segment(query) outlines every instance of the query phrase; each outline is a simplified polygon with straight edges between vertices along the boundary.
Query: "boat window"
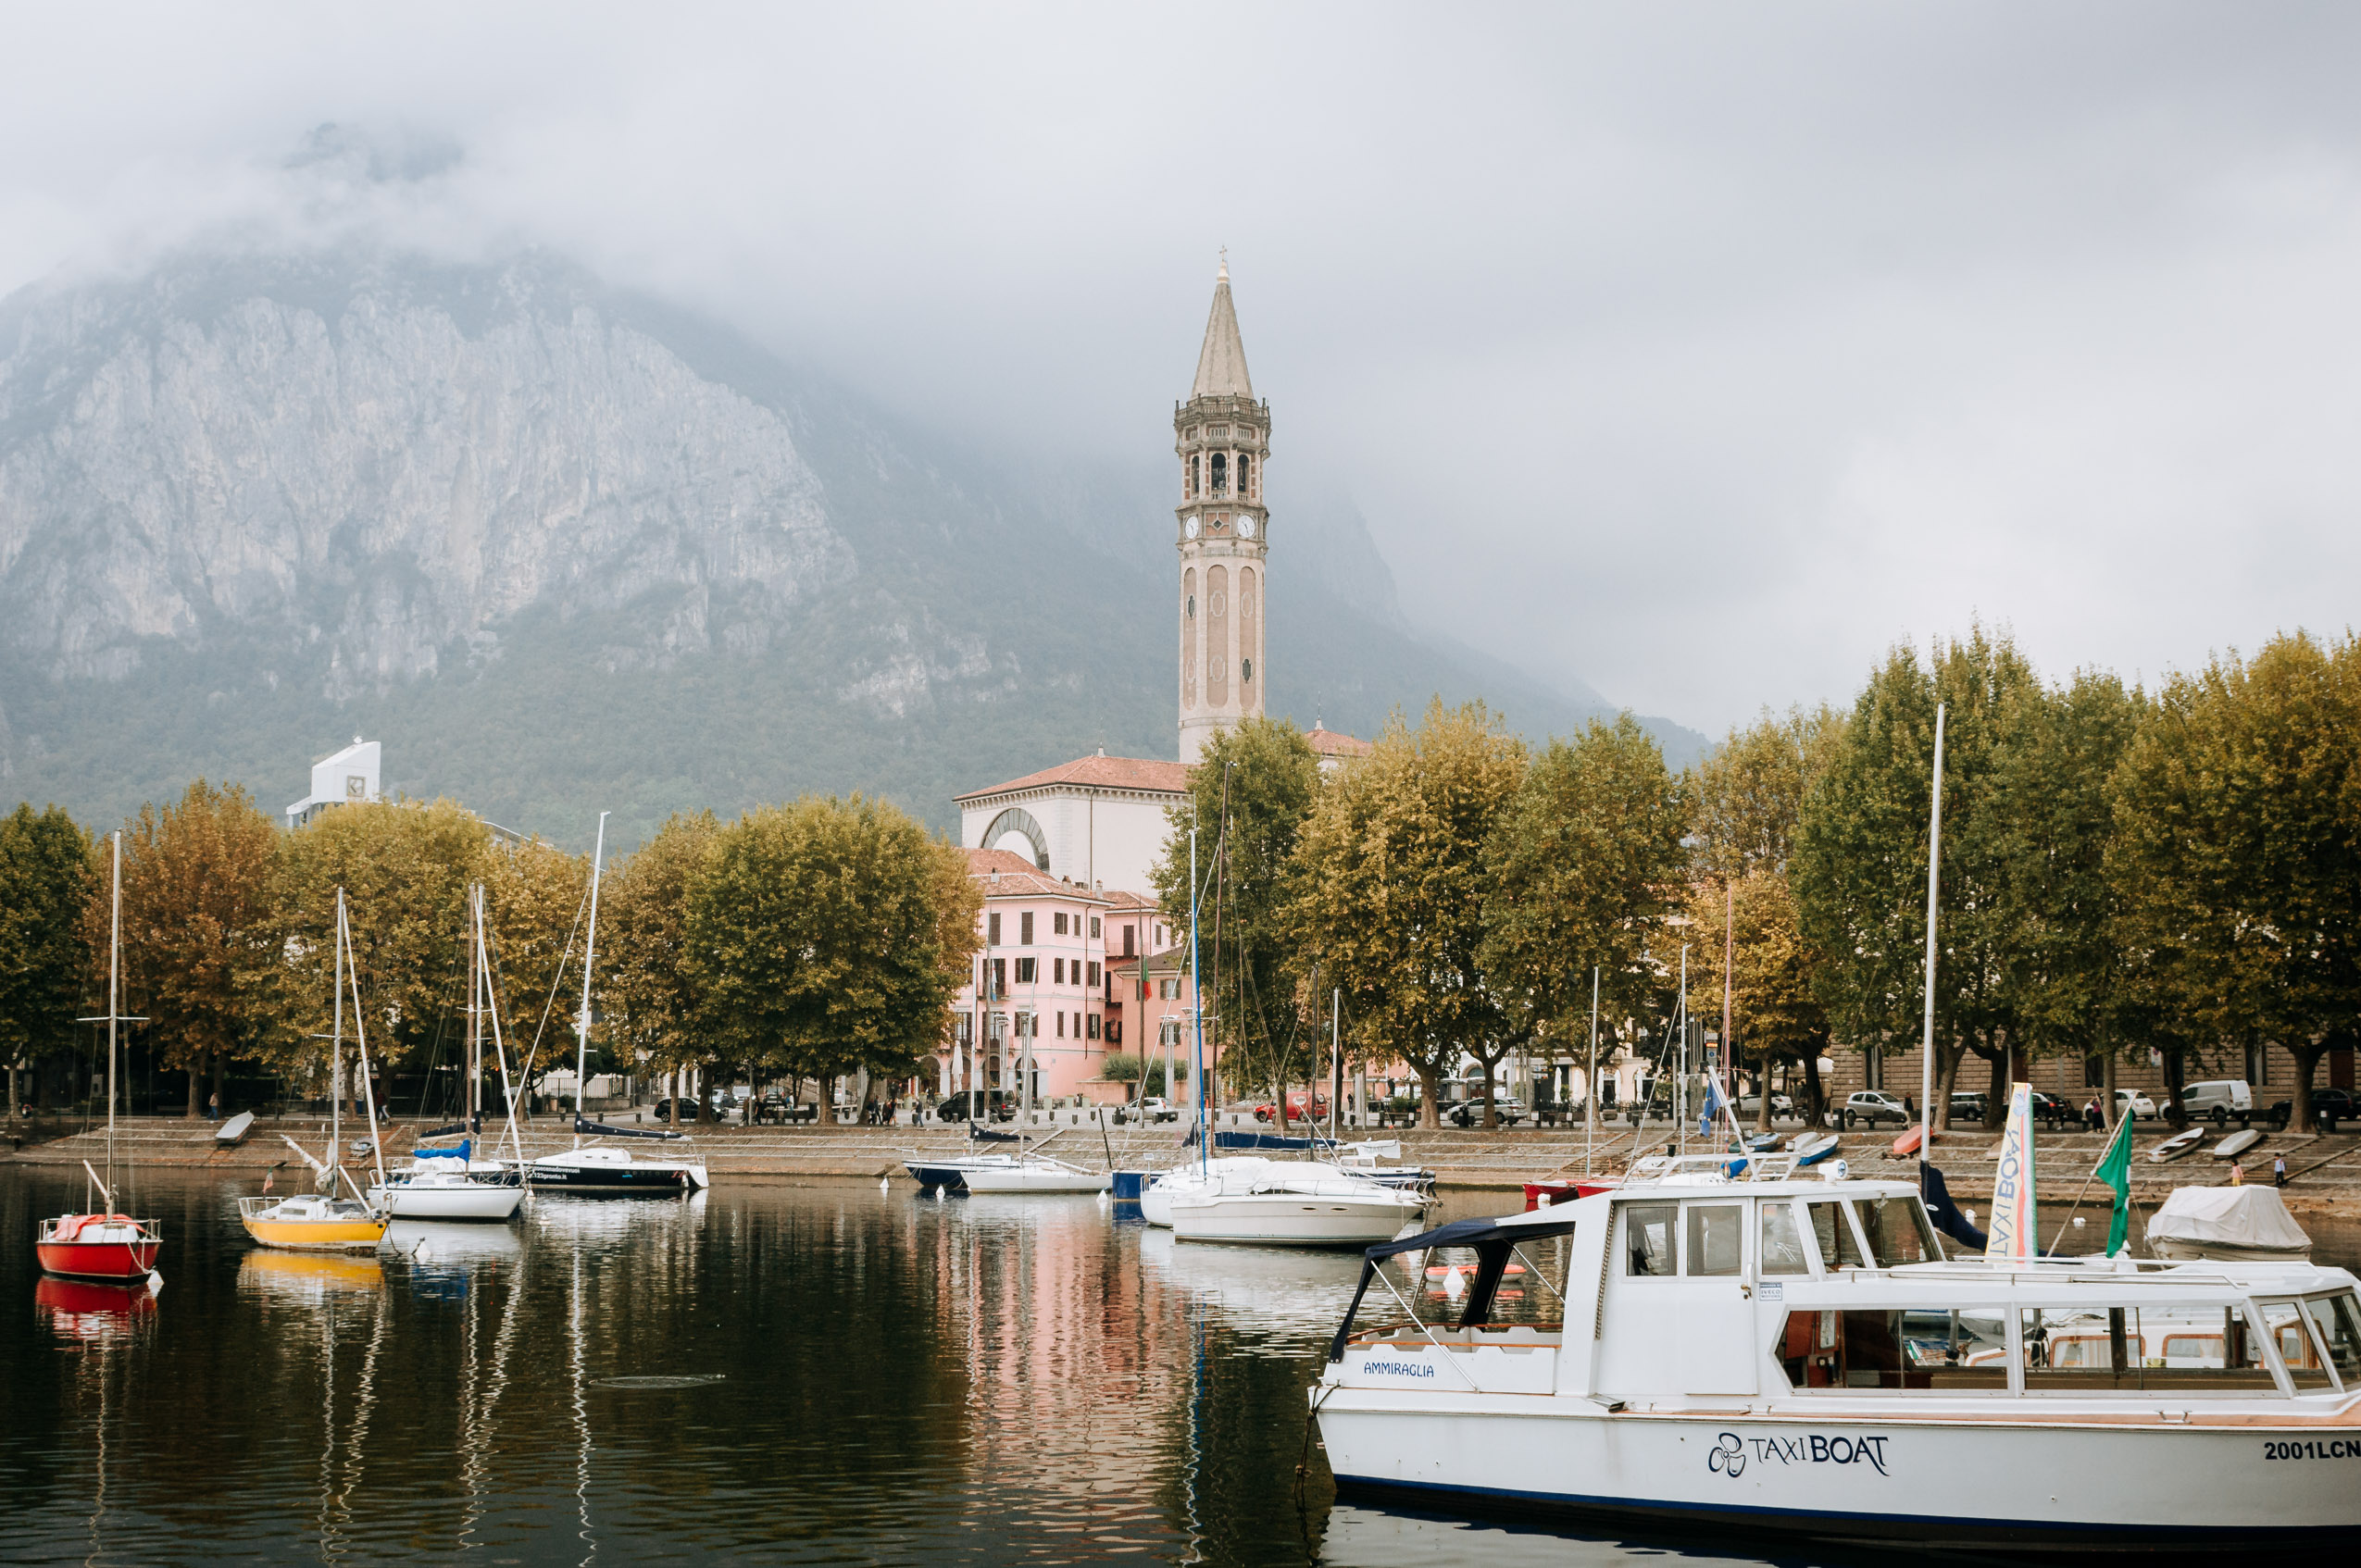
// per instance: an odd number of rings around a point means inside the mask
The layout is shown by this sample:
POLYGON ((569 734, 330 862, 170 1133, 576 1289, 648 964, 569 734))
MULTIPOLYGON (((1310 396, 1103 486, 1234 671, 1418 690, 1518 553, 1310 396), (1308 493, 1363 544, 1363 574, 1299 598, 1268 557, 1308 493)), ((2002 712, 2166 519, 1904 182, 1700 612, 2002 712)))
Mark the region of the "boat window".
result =
POLYGON ((1742 1263, 1743 1204, 1690 1204, 1686 1211, 1686 1274, 1694 1276, 1735 1276, 1741 1272, 1742 1263))
POLYGON ((2307 1331, 2302 1305, 2294 1300, 2280 1300, 2258 1302, 2281 1358, 2297 1389, 2332 1388, 2334 1382, 2317 1345, 2307 1331))
POLYGON ((2261 1345, 2242 1308, 2213 1305, 2167 1306, 2145 1308, 2111 1307, 2027 1309, 2021 1313, 2020 1332, 2027 1392, 2080 1392, 2157 1390, 2266 1390, 2276 1387, 2263 1358, 2261 1345))
POLYGON ((1906 1309, 1854 1312, 1802 1311, 1787 1313, 1779 1344, 1779 1358, 1790 1382, 1798 1388, 1907 1391, 2005 1391, 2008 1382, 2005 1343, 1997 1338, 2001 1323, 1997 1316, 1980 1325, 1972 1317, 1944 1309, 1906 1309))
POLYGON ((1624 1207, 1626 1273, 1630 1276, 1669 1276, 1676 1273, 1674 1230, 1677 1209, 1673 1204, 1636 1204, 1624 1207))
POLYGON ((1862 1267, 1865 1262, 1844 1213, 1845 1204, 1836 1201, 1811 1201, 1807 1207, 1823 1267, 1830 1270, 1862 1267))
POLYGON ((1758 1262, 1759 1273, 1766 1276, 1808 1274, 1809 1268, 1795 1219, 1793 1204, 1784 1201, 1765 1201, 1761 1206, 1758 1262))
POLYGON ((2347 1389, 2361 1388, 2361 1321, 2356 1321, 2355 1296, 2348 1293, 2335 1297, 2309 1299, 2305 1304, 2320 1345, 2347 1389))
POLYGON ((1943 1254, 1933 1235, 1922 1203, 1916 1195, 1881 1197, 1863 1201, 1857 1208, 1870 1246, 1874 1267, 1942 1260, 1943 1254))

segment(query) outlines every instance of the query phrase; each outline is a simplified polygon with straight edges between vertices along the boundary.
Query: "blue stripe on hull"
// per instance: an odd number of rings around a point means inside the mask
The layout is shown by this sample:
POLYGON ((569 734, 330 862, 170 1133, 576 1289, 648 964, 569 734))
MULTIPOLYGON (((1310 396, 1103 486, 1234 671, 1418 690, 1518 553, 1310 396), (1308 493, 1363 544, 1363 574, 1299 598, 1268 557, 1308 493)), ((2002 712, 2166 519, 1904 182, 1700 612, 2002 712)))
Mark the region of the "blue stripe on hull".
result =
POLYGON ((2149 1555, 2215 1555, 2226 1550, 2261 1546, 2351 1547, 2361 1544, 2361 1527, 2323 1526, 2249 1527, 2099 1524, 1760 1508, 1362 1478, 1339 1475, 1335 1478, 1341 1495, 1399 1499, 1423 1511, 1446 1499, 1461 1500, 1472 1512, 1616 1522, 1671 1532, 1771 1531, 1830 1541, 1888 1542, 2008 1549, 2017 1553, 2071 1555, 2134 1551, 2149 1555))

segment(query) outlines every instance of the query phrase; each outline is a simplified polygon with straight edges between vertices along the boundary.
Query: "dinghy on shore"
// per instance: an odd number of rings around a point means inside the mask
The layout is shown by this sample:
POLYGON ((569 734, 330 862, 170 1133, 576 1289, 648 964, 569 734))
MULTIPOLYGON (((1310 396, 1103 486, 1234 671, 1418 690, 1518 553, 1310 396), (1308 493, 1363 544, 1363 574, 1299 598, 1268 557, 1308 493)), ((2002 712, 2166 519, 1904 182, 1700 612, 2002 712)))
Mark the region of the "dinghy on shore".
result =
POLYGON ((2242 1262, 2301 1262, 2308 1259, 2313 1241, 2287 1212, 2279 1189, 2268 1185, 2177 1188, 2146 1224, 2145 1234, 2151 1253, 2161 1259, 2242 1262))

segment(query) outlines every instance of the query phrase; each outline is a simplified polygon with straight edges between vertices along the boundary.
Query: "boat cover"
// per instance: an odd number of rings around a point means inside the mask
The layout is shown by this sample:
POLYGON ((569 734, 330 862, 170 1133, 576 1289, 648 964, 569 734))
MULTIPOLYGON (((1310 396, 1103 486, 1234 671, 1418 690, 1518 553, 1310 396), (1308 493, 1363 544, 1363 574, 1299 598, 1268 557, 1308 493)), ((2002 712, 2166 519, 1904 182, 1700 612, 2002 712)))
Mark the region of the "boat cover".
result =
MULTIPOLYGON (((1336 1148, 1331 1140, 1317 1138, 1294 1138, 1255 1132, 1216 1130, 1213 1135, 1213 1145, 1216 1149, 1299 1151, 1336 1148)), ((1197 1140, 1197 1129, 1193 1126, 1182 1141, 1182 1147, 1195 1147, 1197 1140)))
POLYGON ((1022 1141, 1024 1135, 1018 1133, 1007 1133, 988 1129, 971 1122, 968 1126, 969 1141, 1001 1142, 1022 1141))
POLYGON ((2193 1245, 2284 1250, 2309 1249, 2310 1238, 2286 1211, 2279 1189, 2268 1185, 2176 1188, 2146 1225, 2146 1235, 2152 1244, 2158 1239, 2174 1239, 2193 1245))
POLYGON ((1922 1201, 1935 1227, 1977 1254, 1984 1253, 1989 1244, 1988 1236, 1969 1222, 1948 1192, 1944 1178, 1940 1169, 1922 1160, 1920 1165, 1922 1183, 1922 1201))
POLYGON ((573 1128, 578 1135, 671 1140, 685 1138, 686 1134, 664 1128, 629 1127, 590 1121, 578 1115, 573 1128))
POLYGON ((428 1129, 414 1135, 417 1139, 426 1139, 465 1134, 470 1130, 463 1121, 428 1129))
POLYGON ((441 1148, 413 1147, 412 1155, 413 1160, 444 1159, 456 1159, 464 1163, 471 1158, 472 1139, 462 1139, 457 1145, 441 1148))

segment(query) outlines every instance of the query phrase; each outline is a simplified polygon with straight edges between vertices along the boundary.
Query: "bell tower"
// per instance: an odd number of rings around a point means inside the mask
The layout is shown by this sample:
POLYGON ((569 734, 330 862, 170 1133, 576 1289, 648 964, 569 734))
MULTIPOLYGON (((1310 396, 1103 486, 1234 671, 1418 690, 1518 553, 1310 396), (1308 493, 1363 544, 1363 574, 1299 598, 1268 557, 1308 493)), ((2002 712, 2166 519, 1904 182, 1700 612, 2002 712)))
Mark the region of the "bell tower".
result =
POLYGON ((1191 397, 1175 409, 1176 449, 1181 463, 1180 504, 1176 508, 1180 564, 1179 757, 1184 765, 1196 762, 1214 734, 1264 713, 1264 588, 1268 515, 1263 503, 1269 420, 1268 405, 1255 400, 1234 310, 1224 253, 1191 397))

